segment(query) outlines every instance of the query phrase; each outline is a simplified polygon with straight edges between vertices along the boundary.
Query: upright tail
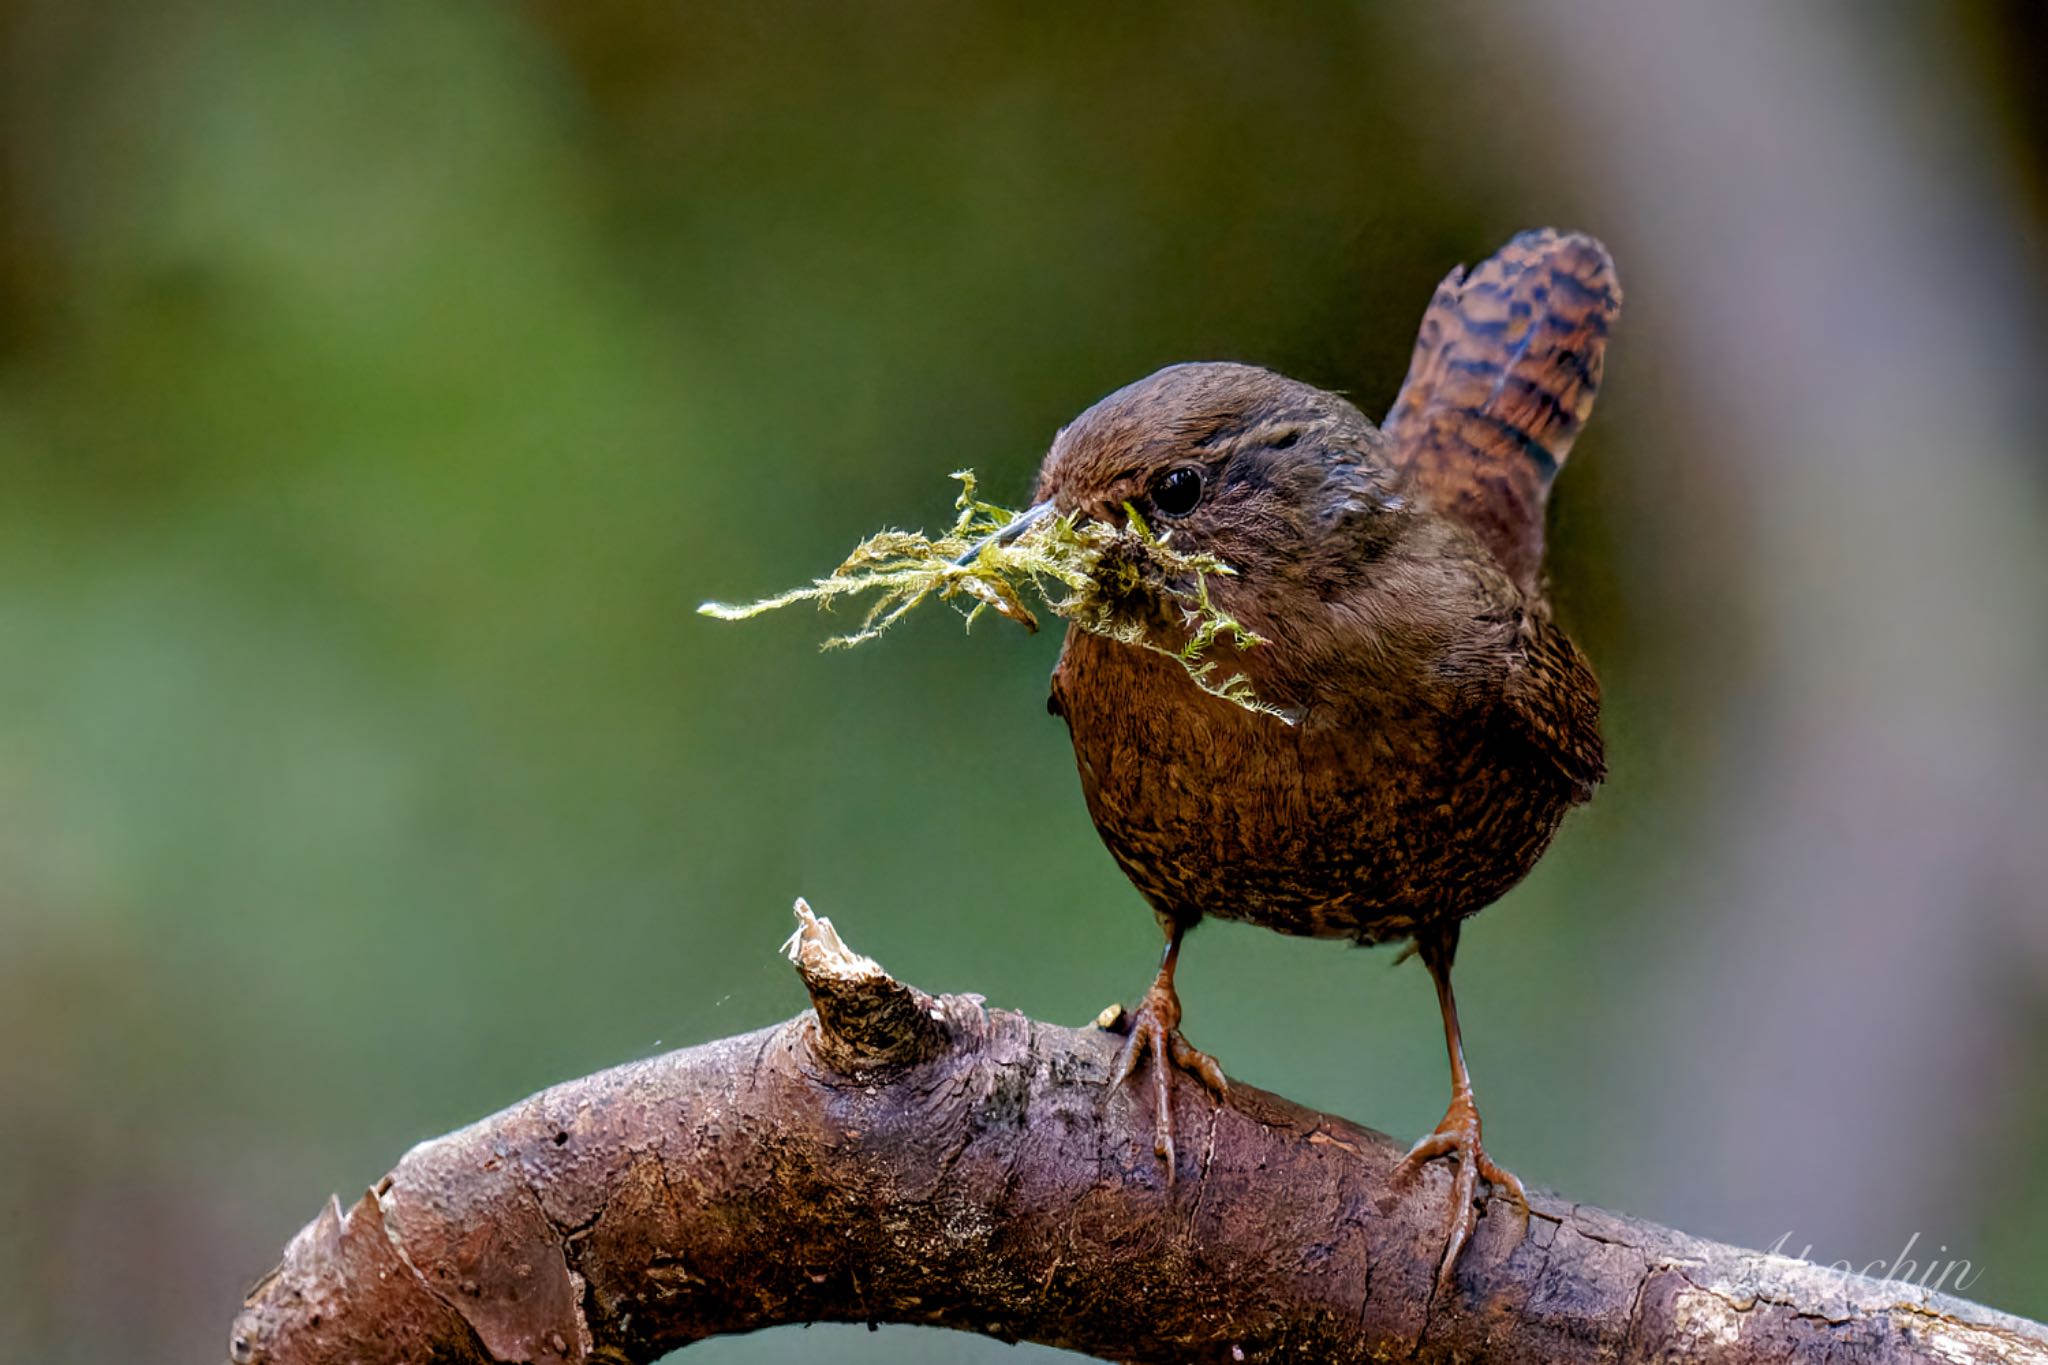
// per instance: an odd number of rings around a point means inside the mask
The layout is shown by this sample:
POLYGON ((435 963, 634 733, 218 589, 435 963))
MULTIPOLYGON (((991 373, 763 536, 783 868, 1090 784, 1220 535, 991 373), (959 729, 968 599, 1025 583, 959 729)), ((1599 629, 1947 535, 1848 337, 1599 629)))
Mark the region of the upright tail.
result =
POLYGON ((1410 478, 1440 508, 1467 521, 1523 586, 1534 587, 1542 563, 1545 495, 1592 408, 1600 384, 1607 334, 1620 309, 1621 293, 1612 259, 1594 238, 1543 229, 1521 233, 1468 275, 1455 268, 1439 286, 1424 317, 1408 377, 1383 426, 1410 478))

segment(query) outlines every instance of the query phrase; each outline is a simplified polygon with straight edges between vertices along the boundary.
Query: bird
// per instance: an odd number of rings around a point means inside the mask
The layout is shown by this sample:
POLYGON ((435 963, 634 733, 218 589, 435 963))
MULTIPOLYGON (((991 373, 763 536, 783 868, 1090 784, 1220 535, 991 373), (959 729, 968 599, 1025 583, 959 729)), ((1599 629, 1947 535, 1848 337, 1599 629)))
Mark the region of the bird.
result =
MULTIPOLYGON (((1192 1072, 1221 1097, 1229 1086, 1216 1062, 1184 1039, 1174 975, 1186 932, 1209 915, 1364 945, 1405 942, 1434 979, 1450 1064, 1451 1096, 1443 1120, 1409 1150, 1396 1172, 1405 1181, 1437 1157, 1453 1159, 1452 1200, 1438 1284, 1446 1288, 1476 1223, 1480 1180, 1528 1212, 1523 1184, 1486 1154, 1450 978, 1463 922, 1519 883, 1605 776, 1598 682, 1587 657, 1554 622, 1543 574, 1545 498, 1591 411, 1622 295, 1611 256, 1593 237, 1547 229, 1523 232, 1469 273, 1453 269, 1428 303, 1404 386, 1381 426, 1342 396, 1250 364, 1177 363, 1106 396, 1059 431, 1043 460, 1026 520, 1052 514, 1143 527, 1184 553, 1211 556, 1233 571, 1207 580, 1215 603, 1261 641, 1232 659, 1267 709, 1258 713, 1195 686, 1176 658, 1070 626, 1051 680, 1048 709, 1067 722, 1086 805, 1109 853, 1155 912, 1166 941, 1156 976, 1134 1011, 1110 1081, 1121 1088, 1153 1061, 1156 1149, 1170 1181, 1175 1162, 1170 1098, 1174 1072, 1192 1072)), ((1155 628, 1169 637, 1189 627, 1166 612, 1155 628)))

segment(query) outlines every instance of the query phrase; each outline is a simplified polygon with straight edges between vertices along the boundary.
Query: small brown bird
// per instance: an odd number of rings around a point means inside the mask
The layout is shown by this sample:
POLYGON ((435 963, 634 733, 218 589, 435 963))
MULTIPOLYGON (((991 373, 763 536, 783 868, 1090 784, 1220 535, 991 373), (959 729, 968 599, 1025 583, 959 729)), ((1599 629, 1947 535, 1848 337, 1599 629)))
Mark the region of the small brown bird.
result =
POLYGON ((1474 1225, 1478 1177, 1528 1207, 1520 1182, 1485 1155, 1449 977, 1462 921, 1500 897, 1532 868, 1570 808, 1587 800, 1604 774, 1597 681, 1581 651, 1552 623, 1541 576, 1545 494, 1592 407, 1620 294, 1610 256, 1593 238, 1543 231, 1523 233, 1468 276, 1453 270, 1427 309, 1407 381, 1382 430, 1343 398, 1257 367, 1220 363, 1174 365, 1104 398, 1058 434, 1039 474, 1033 517, 1046 507, 1120 524, 1132 507, 1177 549, 1214 555, 1237 572, 1210 582, 1216 603, 1268 642, 1230 660, 1293 724, 1205 694, 1173 659, 1071 628, 1053 678, 1049 708, 1068 722, 1088 807, 1111 854, 1154 908, 1168 941, 1156 979, 1135 1012, 1115 1077, 1123 1083, 1150 1053, 1158 1060, 1156 1146, 1173 1172, 1169 1084, 1173 1064, 1224 1090, 1220 1069, 1181 1037, 1174 971, 1183 935, 1206 914, 1249 921, 1288 933, 1375 943, 1411 939, 1436 983, 1449 1052, 1453 1093, 1445 1118, 1407 1154, 1404 1174, 1437 1156, 1455 1156, 1453 1211, 1441 1270, 1446 1285, 1474 1225))

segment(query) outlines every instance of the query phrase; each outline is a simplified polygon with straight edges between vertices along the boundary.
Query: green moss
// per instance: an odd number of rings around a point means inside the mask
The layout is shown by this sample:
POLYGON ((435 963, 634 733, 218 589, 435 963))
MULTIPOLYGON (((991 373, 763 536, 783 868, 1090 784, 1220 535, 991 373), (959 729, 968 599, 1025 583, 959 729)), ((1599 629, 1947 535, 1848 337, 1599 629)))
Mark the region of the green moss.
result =
POLYGON ((1175 658, 1200 689, 1259 713, 1290 720, 1282 710, 1259 700, 1242 672, 1221 677, 1212 651, 1226 644, 1242 651, 1265 642, 1213 603, 1209 579, 1235 571, 1212 556, 1182 553, 1169 545, 1170 533, 1156 536, 1128 503, 1126 527, 1061 514, 1044 516, 1008 541, 996 539, 1018 514, 976 498, 973 473, 960 470, 959 516, 950 530, 935 539, 921 532, 883 531, 861 542, 835 571, 807 585, 742 607, 706 601, 698 611, 723 620, 741 620, 806 601, 828 608, 840 599, 874 595, 857 630, 826 640, 825 648, 848 647, 874 638, 928 600, 953 601, 971 623, 989 609, 1035 631, 1038 620, 1024 600, 1027 589, 1050 610, 1083 630, 1175 658))

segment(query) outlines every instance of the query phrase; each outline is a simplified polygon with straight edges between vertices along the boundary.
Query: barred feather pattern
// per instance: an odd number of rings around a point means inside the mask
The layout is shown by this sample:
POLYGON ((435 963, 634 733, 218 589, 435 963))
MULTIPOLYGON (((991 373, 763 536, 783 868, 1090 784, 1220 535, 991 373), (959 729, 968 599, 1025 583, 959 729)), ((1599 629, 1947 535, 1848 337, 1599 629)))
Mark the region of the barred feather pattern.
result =
POLYGON ((1602 244, 1588 236, 1543 229, 1521 233, 1469 274, 1455 268, 1438 287, 1423 321, 1407 379, 1384 425, 1407 479, 1441 510, 1467 523, 1519 584, 1534 590, 1541 571, 1546 493, 1590 413, 1600 385, 1607 336, 1620 311, 1621 293, 1613 262, 1602 244))

